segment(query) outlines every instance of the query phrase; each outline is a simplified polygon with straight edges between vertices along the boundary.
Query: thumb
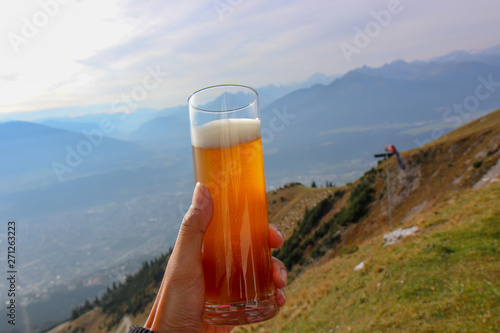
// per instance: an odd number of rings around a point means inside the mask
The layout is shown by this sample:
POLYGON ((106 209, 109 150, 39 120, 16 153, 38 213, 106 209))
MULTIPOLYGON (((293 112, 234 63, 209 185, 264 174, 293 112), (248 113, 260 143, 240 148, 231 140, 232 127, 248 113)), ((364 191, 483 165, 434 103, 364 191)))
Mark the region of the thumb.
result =
MULTIPOLYGON (((183 219, 174 249, 169 259, 156 303, 157 305, 152 321, 151 330, 156 332, 175 331, 171 327, 185 327, 181 332, 187 331, 186 325, 193 324, 197 327, 201 325, 201 319, 204 303, 204 284, 203 269, 201 259, 201 249, 205 232, 211 220, 213 213, 213 207, 212 198, 207 187, 197 182, 194 191, 191 206, 183 219)), ((202 331, 198 328, 190 331, 202 331)))
POLYGON ((183 219, 180 229, 175 249, 182 253, 182 257, 191 260, 201 261, 201 248, 205 232, 211 220, 213 213, 213 205, 211 195, 207 187, 198 182, 195 187, 192 200, 192 204, 183 219))

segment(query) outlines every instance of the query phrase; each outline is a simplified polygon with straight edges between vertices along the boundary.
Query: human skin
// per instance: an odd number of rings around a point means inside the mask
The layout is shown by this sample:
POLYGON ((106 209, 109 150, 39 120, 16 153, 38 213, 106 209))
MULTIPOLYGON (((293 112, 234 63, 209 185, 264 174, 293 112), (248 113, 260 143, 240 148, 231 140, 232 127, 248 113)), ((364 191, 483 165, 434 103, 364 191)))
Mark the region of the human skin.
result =
MULTIPOLYGON (((226 326, 222 327, 209 325, 202 322, 202 315, 204 307, 205 284, 204 280, 201 249, 205 232, 211 220, 213 212, 212 198, 209 191, 204 185, 197 183, 193 194, 192 203, 182 222, 176 244, 171 255, 159 290, 153 306, 144 327, 154 332, 160 333, 167 332, 196 332, 225 333, 229 332, 234 328, 226 326)), ((287 281, 287 275, 285 266, 281 261, 272 257, 272 275, 274 284, 276 288, 276 301, 280 307, 284 305, 287 299, 283 290, 287 281)), ((283 237, 277 227, 269 224, 269 244, 271 248, 280 248, 283 243, 283 237)))

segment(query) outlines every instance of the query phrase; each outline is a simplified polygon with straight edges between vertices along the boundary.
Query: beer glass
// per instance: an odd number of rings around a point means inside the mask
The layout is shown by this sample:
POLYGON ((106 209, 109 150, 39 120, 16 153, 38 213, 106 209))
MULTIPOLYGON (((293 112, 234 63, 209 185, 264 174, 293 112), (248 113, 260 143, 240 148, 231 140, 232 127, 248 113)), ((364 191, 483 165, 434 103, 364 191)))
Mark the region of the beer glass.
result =
POLYGON ((214 207, 213 217, 204 237, 202 255, 205 283, 205 306, 202 320, 206 323, 219 326, 248 324, 263 321, 273 317, 280 311, 274 297, 275 289, 272 279, 271 256, 268 240, 268 218, 261 135, 261 127, 258 104, 258 96, 255 90, 248 87, 236 85, 222 85, 205 88, 196 92, 189 97, 190 126, 195 184, 199 182, 207 186, 212 196, 214 207))

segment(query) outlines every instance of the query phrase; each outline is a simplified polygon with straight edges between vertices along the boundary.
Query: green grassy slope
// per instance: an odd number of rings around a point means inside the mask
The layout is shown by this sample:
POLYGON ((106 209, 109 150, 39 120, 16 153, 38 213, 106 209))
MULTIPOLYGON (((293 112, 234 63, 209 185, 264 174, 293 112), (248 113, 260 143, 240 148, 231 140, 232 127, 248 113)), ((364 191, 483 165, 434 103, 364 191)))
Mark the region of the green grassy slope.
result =
POLYGON ((408 221, 407 225, 417 225, 420 229, 419 234, 405 238, 401 243, 383 247, 382 235, 360 245, 359 250, 354 253, 337 257, 307 270, 287 288, 288 303, 278 317, 261 325, 239 328, 240 332, 248 331, 271 332, 451 332, 491 332, 500 330, 500 183, 478 190, 469 190, 443 198, 436 204, 435 208, 408 221), (363 260, 366 268, 359 272, 353 270, 363 260))

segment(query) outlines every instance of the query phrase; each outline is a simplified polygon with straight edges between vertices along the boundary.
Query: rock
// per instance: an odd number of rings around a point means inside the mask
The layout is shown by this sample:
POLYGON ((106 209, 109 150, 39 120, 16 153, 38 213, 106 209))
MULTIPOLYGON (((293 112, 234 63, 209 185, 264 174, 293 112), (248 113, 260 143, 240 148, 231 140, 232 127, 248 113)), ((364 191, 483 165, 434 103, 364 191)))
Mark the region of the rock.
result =
POLYGON ((489 184, 493 183, 498 182, 498 178, 500 177, 500 158, 496 163, 496 164, 491 167, 475 185, 474 183, 473 189, 481 188, 486 186, 489 184))
POLYGON ((404 229, 401 229, 401 228, 384 235, 385 242, 384 246, 394 244, 400 241, 405 237, 415 235, 418 230, 418 226, 416 226, 404 229))
POLYGON ((364 263, 365 262, 362 262, 360 263, 356 266, 354 267, 354 271, 358 271, 363 270, 365 266, 364 263))

